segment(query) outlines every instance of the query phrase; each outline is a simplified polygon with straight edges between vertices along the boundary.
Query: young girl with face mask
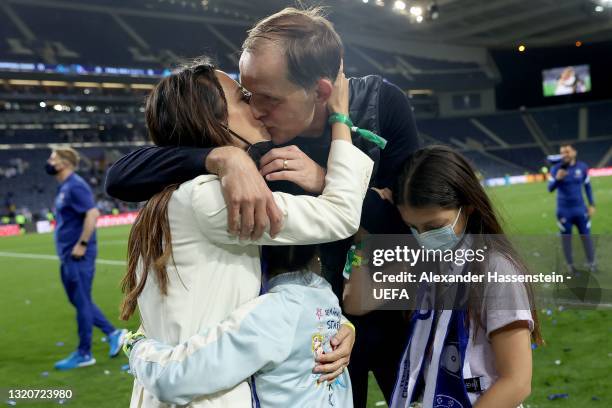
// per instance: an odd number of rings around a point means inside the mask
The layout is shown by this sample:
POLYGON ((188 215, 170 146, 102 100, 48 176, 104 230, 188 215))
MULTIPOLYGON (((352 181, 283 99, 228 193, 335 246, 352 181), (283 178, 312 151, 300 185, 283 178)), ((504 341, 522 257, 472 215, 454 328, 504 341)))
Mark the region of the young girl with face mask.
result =
MULTIPOLYGON (((463 307, 432 306, 435 301, 417 303, 419 309, 410 313, 410 334, 404 354, 398 365, 397 380, 390 408, 406 408, 420 401, 424 407, 441 406, 466 407, 518 407, 530 393, 532 370, 531 342, 542 343, 531 287, 524 284, 485 283, 466 287, 467 299, 463 307)), ((403 221, 411 230, 417 246, 425 250, 454 251, 487 247, 485 261, 462 264, 439 262, 436 266, 438 274, 465 274, 469 271, 486 277, 487 271, 496 271, 505 275, 527 274, 527 268, 505 235, 498 217, 474 170, 464 157, 446 146, 431 146, 417 151, 408 162, 393 192, 381 190, 380 194, 395 204, 403 221)), ((343 307, 348 314, 365 313, 362 297, 363 286, 372 281, 366 267, 356 267, 346 282, 343 307)), ((419 284, 419 294, 435 299, 430 286, 419 284)))

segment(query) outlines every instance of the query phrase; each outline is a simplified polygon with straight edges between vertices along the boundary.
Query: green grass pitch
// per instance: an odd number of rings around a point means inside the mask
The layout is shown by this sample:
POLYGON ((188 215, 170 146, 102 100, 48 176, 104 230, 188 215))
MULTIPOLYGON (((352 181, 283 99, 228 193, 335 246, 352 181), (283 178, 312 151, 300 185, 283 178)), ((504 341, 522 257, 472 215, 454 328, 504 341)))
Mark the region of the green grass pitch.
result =
MULTIPOLYGON (((51 235, 27 235, 0 239, 0 284, 3 292, 0 298, 0 389, 3 399, 0 404, 5 404, 7 388, 68 388, 73 390, 75 397, 65 405, 76 407, 122 407, 128 405, 132 386, 132 377, 120 369, 127 362, 123 356, 109 360, 107 344, 101 341, 103 334, 95 329, 93 351, 98 362, 95 366, 60 373, 53 369, 53 363, 75 349, 77 342, 74 310, 67 300, 60 281, 57 261, 49 257, 55 254, 51 235), (48 255, 47 259, 16 257, 14 253, 48 255)), ((534 373, 532 394, 525 406, 534 407, 612 407, 612 389, 610 385, 610 373, 612 369, 612 312, 606 311, 554 310, 552 316, 540 315, 547 345, 534 350, 534 373), (559 393, 569 393, 569 399, 549 401, 546 396, 559 393)), ((554 195, 547 193, 545 183, 494 188, 489 191, 504 218, 510 232, 526 234, 556 233, 554 195)), ((126 325, 118 321, 118 307, 120 300, 119 281, 124 271, 122 265, 98 264, 94 288, 94 300, 116 325, 135 329, 138 322, 134 319, 126 325)), ((598 211, 593 220, 593 233, 612 234, 612 177, 592 179, 598 211)), ((129 227, 99 229, 99 259, 121 261, 125 259, 126 244, 129 227)), ((375 407, 383 399, 373 378, 370 384, 369 406, 375 407)), ((57 406, 58 402, 28 403, 19 400, 16 406, 57 406)))

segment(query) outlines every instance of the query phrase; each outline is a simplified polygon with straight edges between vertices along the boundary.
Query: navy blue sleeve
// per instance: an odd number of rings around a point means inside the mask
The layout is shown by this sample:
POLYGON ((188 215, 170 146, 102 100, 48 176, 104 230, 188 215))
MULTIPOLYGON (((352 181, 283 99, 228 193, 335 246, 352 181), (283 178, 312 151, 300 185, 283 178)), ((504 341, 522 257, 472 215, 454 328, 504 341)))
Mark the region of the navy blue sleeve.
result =
POLYGON ((371 234, 411 234, 410 229, 404 222, 396 206, 390 202, 381 198, 376 191, 369 189, 364 200, 361 222, 360 225, 371 234))
POLYGON ((422 144, 418 135, 412 108, 405 93, 398 87, 385 81, 381 87, 379 99, 379 119, 381 134, 388 142, 386 148, 382 150, 379 168, 373 185, 380 188, 387 187, 392 188, 406 161, 422 144))
POLYGON ((154 146, 140 148, 126 155, 113 164, 108 171, 105 184, 105 189, 107 194, 123 201, 132 202, 146 201, 169 185, 175 183, 182 183, 207 172, 205 165, 205 161, 212 148, 170 147, 160 147, 154 146))
POLYGON ((94 200, 93 194, 91 190, 88 186, 83 184, 78 183, 71 186, 70 191, 70 206, 79 214, 84 214, 91 209, 96 207, 94 200))

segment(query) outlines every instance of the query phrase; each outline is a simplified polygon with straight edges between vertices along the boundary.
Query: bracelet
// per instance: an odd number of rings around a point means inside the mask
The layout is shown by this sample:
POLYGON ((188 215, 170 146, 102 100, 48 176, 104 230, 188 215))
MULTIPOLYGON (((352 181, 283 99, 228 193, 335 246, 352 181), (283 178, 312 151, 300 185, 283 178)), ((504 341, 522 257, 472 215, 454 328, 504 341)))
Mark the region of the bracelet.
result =
POLYGON ((356 246, 352 244, 347 253, 345 263, 343 270, 343 276, 345 279, 349 279, 352 272, 353 264, 353 259, 354 261, 356 246))
POLYGON ((368 130, 356 127, 348 116, 340 113, 333 113, 328 117, 328 122, 331 126, 334 123, 342 123, 348 126, 352 132, 356 133, 363 138, 372 142, 382 149, 386 148, 387 140, 376 134, 368 130))
POLYGON ((339 113, 333 113, 328 117, 328 122, 330 125, 334 123, 342 123, 348 126, 353 131, 354 126, 349 116, 339 113))
POLYGON ((131 351, 138 341, 145 339, 146 339, 146 335, 144 333, 140 332, 132 333, 134 332, 129 332, 126 336, 123 346, 123 351, 126 356, 129 359, 131 351))

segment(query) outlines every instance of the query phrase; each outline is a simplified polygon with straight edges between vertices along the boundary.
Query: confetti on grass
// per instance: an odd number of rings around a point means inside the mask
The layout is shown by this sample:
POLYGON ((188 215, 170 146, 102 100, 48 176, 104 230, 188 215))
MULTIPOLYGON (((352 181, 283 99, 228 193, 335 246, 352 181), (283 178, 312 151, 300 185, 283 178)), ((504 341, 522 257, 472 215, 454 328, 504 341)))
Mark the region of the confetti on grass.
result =
POLYGON ((548 399, 552 401, 552 400, 561 399, 567 399, 569 398, 569 394, 564 393, 562 394, 554 394, 548 395, 548 399))

